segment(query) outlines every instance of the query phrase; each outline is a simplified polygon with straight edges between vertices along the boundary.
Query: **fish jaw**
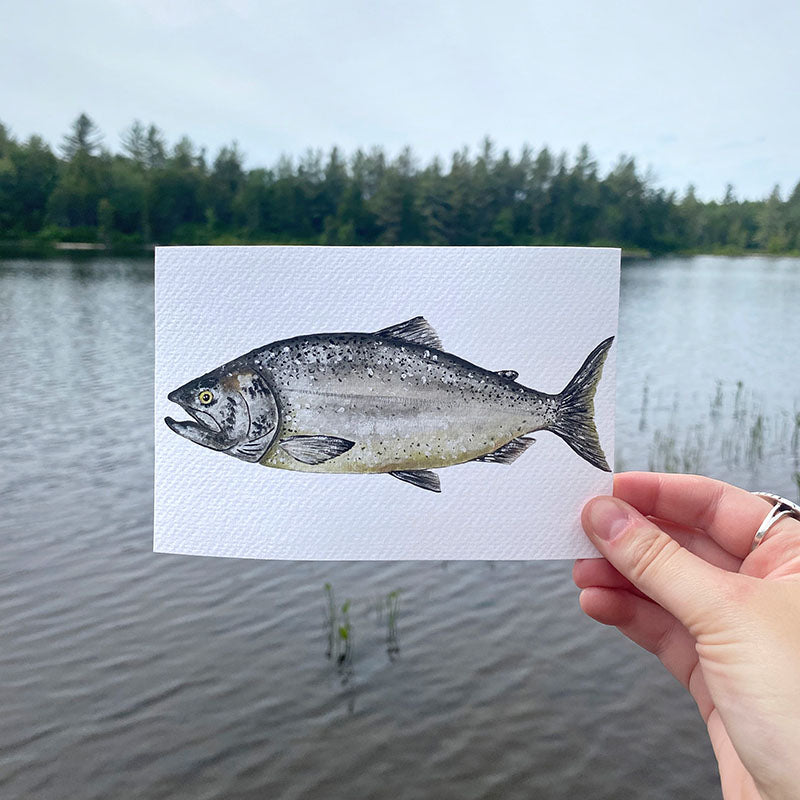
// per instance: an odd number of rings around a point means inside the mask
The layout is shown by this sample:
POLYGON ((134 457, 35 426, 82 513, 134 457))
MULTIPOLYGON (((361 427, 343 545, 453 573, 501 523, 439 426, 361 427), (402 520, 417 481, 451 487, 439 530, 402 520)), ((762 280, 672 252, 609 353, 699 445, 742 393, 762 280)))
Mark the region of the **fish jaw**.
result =
MULTIPOLYGON (((193 442, 205 447, 216 450, 224 450, 232 445, 222 434, 221 428, 213 416, 205 412, 181 405, 185 412, 191 416, 194 420, 177 421, 170 417, 165 417, 164 421, 171 430, 181 436, 193 442)), ((176 402, 171 393, 168 399, 176 402)))

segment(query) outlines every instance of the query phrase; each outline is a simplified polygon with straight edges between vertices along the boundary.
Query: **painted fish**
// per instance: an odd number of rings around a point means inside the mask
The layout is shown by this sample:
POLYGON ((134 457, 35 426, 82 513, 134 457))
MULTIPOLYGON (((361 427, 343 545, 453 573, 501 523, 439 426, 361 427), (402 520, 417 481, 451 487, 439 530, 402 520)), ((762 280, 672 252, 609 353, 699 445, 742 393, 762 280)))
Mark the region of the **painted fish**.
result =
POLYGON ((164 418, 170 429, 197 444, 247 461, 277 468, 308 472, 349 473, 385 473, 427 490, 440 491, 439 476, 431 470, 471 461, 511 464, 536 440, 526 435, 543 429, 557 434, 578 454, 600 470, 610 471, 599 441, 593 417, 595 392, 613 336, 599 344, 560 394, 546 394, 518 384, 516 370, 489 371, 442 350, 440 338, 422 316, 372 333, 336 333, 301 336, 274 342, 231 361, 171 392, 167 398, 181 406, 193 419, 182 421, 164 418))

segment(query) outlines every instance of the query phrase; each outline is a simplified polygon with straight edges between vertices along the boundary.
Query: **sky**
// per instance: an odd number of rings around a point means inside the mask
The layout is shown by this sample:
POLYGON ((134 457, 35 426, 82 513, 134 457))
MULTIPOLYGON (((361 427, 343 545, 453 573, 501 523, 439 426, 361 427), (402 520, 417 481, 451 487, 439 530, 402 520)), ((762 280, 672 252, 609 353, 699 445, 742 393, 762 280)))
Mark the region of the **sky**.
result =
POLYGON ((467 146, 474 151, 485 136, 517 156, 524 143, 573 154, 587 142, 604 173, 622 153, 633 155, 643 171, 650 167, 657 185, 682 192, 692 182, 702 198, 721 198, 730 182, 739 198, 763 198, 779 183, 784 197, 800 179, 800 74, 798 52, 800 4, 794 0, 627 2, 592 0, 383 1, 337 0, 82 0, 0 0, 0 120, 21 140, 36 132, 56 146, 80 112, 89 113, 103 132, 105 147, 118 152, 121 133, 136 119, 157 124, 172 144, 185 133, 212 155, 223 145, 237 140, 249 167, 272 166, 282 154, 301 156, 307 148, 354 150, 380 144, 392 156, 409 144, 422 164, 467 146))

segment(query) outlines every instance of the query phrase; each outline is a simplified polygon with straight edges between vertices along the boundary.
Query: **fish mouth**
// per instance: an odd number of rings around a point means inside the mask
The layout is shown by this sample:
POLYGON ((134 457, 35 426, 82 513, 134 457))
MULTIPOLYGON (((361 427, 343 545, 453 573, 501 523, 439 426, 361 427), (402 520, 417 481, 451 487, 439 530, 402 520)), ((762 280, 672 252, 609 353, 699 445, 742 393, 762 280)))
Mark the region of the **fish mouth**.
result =
POLYGON ((177 421, 170 417, 165 417, 165 423, 174 431, 179 433, 189 427, 200 428, 209 433, 216 434, 222 433, 221 427, 214 417, 206 412, 185 407, 183 407, 184 411, 192 417, 194 421, 177 421))

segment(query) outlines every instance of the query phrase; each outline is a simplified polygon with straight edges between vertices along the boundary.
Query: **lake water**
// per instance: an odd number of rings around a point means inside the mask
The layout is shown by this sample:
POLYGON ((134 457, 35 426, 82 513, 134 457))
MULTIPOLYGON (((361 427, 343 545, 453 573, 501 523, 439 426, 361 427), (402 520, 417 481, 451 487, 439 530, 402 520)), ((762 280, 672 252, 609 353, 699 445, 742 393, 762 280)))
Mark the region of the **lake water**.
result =
MULTIPOLYGON (((90 260, 0 260, 0 349, 4 430, 0 448, 0 797, 45 800, 103 798, 481 798, 718 798, 716 766, 702 723, 691 701, 654 658, 580 614, 568 563, 275 563, 152 555, 152 271, 148 261, 102 258, 90 260), (352 647, 346 651, 336 631, 349 622, 352 647)), ((800 403, 795 353, 800 336, 800 260, 701 257, 629 263, 623 269, 618 365, 618 456, 624 468, 692 469, 795 497, 800 403)))

